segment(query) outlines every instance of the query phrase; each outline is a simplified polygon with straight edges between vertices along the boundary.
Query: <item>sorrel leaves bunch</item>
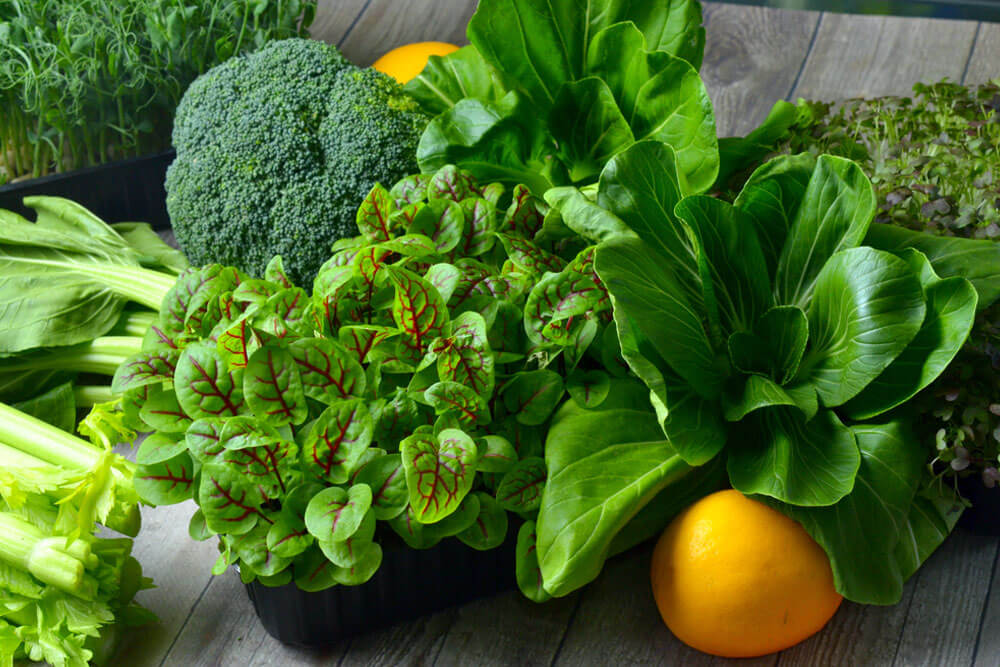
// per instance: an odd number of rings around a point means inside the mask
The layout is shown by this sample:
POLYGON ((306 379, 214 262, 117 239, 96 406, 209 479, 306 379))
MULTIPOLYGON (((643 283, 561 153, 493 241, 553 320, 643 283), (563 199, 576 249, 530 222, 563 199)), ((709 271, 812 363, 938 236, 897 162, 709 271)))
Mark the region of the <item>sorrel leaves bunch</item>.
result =
POLYGON ((194 498, 199 505, 190 533, 200 540, 218 534, 222 551, 215 572, 238 562, 244 577, 275 585, 292 581, 305 590, 364 583, 378 569, 387 530, 414 548, 426 548, 452 536, 479 550, 497 547, 507 538, 510 511, 519 517, 518 577, 529 597, 542 598, 533 546, 533 526, 546 476, 542 451, 543 425, 567 391, 581 404, 598 405, 609 393, 605 360, 624 372, 624 361, 615 360, 610 300, 593 271, 593 251, 571 238, 553 239, 544 228, 547 206, 520 185, 507 195, 499 184, 479 185, 465 172, 448 165, 434 174, 408 177, 389 190, 376 185, 358 211, 359 236, 338 242, 309 292, 290 283, 277 257, 260 280, 217 265, 185 271, 170 294, 140 353, 119 368, 112 387, 122 393, 126 413, 153 431, 137 452, 136 487, 145 500, 159 505, 194 498))
POLYGON ((258 48, 270 40, 304 35, 315 13, 316 0, 217 0, 193 2, 163 2, 156 0, 21 0, 0 3, 0 102, 5 110, 0 120, 0 183, 16 178, 58 172, 168 148, 174 110, 188 84, 201 73, 236 54, 258 48))
MULTIPOLYGON (((574 416, 554 420, 545 449, 550 474, 538 522, 538 551, 545 587, 550 593, 565 594, 595 576, 618 526, 662 490, 686 479, 684 466, 726 465, 729 483, 742 492, 762 497, 802 523, 830 556, 838 589, 852 600, 884 604, 898 600, 904 580, 948 532, 943 518, 915 499, 924 453, 910 445, 909 422, 898 409, 942 372, 963 344, 972 324, 979 295, 970 280, 941 276, 929 255, 909 247, 892 253, 864 245, 876 207, 871 184, 856 164, 838 157, 801 155, 777 159, 756 170, 734 204, 691 193, 681 176, 674 150, 660 143, 640 142, 610 160, 601 174, 594 204, 604 211, 606 234, 596 253, 596 268, 611 294, 622 352, 631 369, 646 383, 662 434, 623 429, 629 460, 617 466, 607 458, 615 446, 594 450, 574 416), (935 538, 902 541, 905 531, 935 538)), ((613 430, 620 415, 610 412, 603 418, 591 417, 590 431, 613 430)), ((574 227, 574 211, 563 210, 563 221, 574 227)))
POLYGON ((705 40, 699 3, 693 0, 647 3, 595 0, 582 9, 573 3, 553 3, 536 0, 482 0, 466 31, 471 45, 443 58, 432 57, 427 68, 405 87, 436 118, 426 129, 417 152, 421 170, 430 172, 448 163, 456 164, 483 180, 525 184, 539 197, 552 186, 593 182, 608 159, 637 141, 652 139, 673 145, 686 178, 695 189, 704 190, 715 180, 719 162, 712 105, 697 70, 701 63, 705 40))

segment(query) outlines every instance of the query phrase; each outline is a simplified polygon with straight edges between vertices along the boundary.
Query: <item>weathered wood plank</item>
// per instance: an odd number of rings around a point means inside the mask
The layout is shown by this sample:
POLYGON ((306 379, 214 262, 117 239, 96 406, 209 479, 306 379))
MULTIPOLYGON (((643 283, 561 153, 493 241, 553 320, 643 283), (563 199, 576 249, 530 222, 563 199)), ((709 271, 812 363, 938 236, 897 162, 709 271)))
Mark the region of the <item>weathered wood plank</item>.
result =
POLYGON ((309 29, 312 38, 330 43, 339 45, 355 23, 367 4, 369 0, 319 0, 317 4, 317 10, 315 18, 309 29))
POLYGON ((970 57, 962 83, 969 84, 980 84, 992 79, 1000 78, 1000 23, 993 23, 981 22, 979 26, 974 47, 970 57))
POLYGON ((760 124, 775 101, 788 96, 809 50, 810 43, 820 18, 820 12, 792 11, 714 3, 707 3, 704 9, 706 32, 706 53, 701 73, 713 102, 719 136, 743 135, 760 124))
MULTIPOLYGON (((730 664, 724 660, 706 655, 684 645, 672 635, 660 617, 650 588, 649 571, 652 545, 646 545, 614 559, 606 565, 600 577, 582 591, 582 600, 554 664, 561 665, 596 665, 657 664, 693 667, 730 664)), ((740 661, 739 665, 748 667, 776 665, 777 656, 772 655, 760 659, 740 661)))
POLYGON ((444 644, 434 664, 446 666, 477 665, 549 665, 555 657, 578 602, 578 595, 572 595, 539 605, 526 599, 518 590, 477 601, 459 608, 456 619, 445 639, 444 644))
POLYGON ((264 666, 315 665, 336 663, 346 650, 346 642, 325 651, 308 651, 284 645, 270 637, 259 622, 243 585, 233 571, 214 578, 162 664, 166 666, 189 667, 228 665, 264 666))
POLYGON ((976 29, 976 22, 878 16, 856 16, 827 13, 822 16, 816 39, 793 95, 811 99, 830 100, 861 96, 909 94, 914 83, 940 80, 944 77, 959 80, 967 62, 976 29))
POLYGON ((1000 566, 1000 549, 998 555, 993 564, 992 573, 990 580, 978 582, 984 587, 988 587, 989 591, 981 623, 978 628, 978 640, 975 649, 974 667, 994 667, 1000 660, 1000 585, 998 577, 1000 566))
MULTIPOLYGON (((971 663, 982 614, 986 601, 991 572, 998 553, 999 538, 975 536, 959 530, 951 536, 923 566, 918 575, 919 579, 906 618, 894 664, 899 665, 966 665, 971 663)), ((995 652, 983 655, 992 664, 997 664, 999 655, 995 652)))
POLYGON ((360 19, 341 44, 341 50, 347 58, 362 65, 368 65, 388 51, 403 44, 422 41, 440 41, 463 45, 467 43, 465 28, 478 3, 471 0, 371 0, 360 19))
POLYGON ((458 613, 458 609, 449 609, 435 614, 378 631, 356 637, 351 640, 348 652, 341 662, 339 667, 391 667, 397 665, 431 665, 440 651, 446 636, 458 613))

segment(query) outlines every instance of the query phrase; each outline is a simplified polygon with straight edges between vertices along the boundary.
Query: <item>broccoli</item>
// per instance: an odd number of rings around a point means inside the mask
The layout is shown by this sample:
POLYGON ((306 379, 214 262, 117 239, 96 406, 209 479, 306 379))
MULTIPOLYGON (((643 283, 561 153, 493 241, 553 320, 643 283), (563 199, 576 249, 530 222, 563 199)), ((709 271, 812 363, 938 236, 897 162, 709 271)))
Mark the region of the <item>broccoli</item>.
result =
POLYGON ((208 71, 190 85, 177 110, 172 140, 178 155, 167 171, 167 209, 179 244, 193 264, 222 263, 260 276, 271 256, 280 254, 290 278, 301 284, 308 284, 325 261, 335 240, 357 234, 355 219, 357 207, 376 182, 392 183, 417 169, 415 153, 419 137, 429 119, 395 81, 377 71, 357 67, 342 57, 333 46, 303 38, 274 41, 255 53, 232 59, 208 71))

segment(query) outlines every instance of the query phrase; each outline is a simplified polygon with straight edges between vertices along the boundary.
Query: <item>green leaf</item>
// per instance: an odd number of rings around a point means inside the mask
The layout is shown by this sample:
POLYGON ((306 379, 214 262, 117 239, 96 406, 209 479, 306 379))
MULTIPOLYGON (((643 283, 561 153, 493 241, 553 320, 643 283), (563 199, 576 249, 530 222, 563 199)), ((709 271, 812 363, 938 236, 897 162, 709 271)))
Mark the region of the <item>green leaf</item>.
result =
POLYGON ((920 448, 912 446, 912 433, 900 422, 853 426, 861 454, 861 463, 853 491, 831 507, 799 507, 778 504, 778 509, 800 522, 829 555, 837 590, 848 599, 865 604, 896 604, 900 599, 905 578, 894 555, 897 545, 905 534, 914 496, 925 458, 920 448))
POLYGON ((705 302, 714 304, 724 332, 749 331, 771 304, 770 288, 765 260, 751 219, 740 210, 717 198, 706 196, 689 196, 680 201, 675 208, 676 216, 687 223, 697 241, 699 262, 705 302))
POLYGON ((870 181, 857 164, 850 160, 823 154, 818 159, 791 224, 778 263, 775 276, 775 296, 779 304, 794 305, 804 308, 808 305, 820 273, 836 253, 859 246, 864 239, 875 212, 875 195, 870 181))
POLYGON ((392 309, 393 318, 397 326, 402 332, 402 340, 406 348, 421 356, 434 339, 444 335, 450 319, 444 300, 432 285, 417 275, 400 268, 388 267, 389 275, 396 288, 392 309))
POLYGON ((332 484, 341 484, 347 481, 351 472, 359 458, 372 441, 374 424, 365 402, 360 399, 334 401, 312 424, 304 438, 300 454, 300 461, 303 470, 332 484))
POLYGON ((267 538, 271 525, 265 522, 257 524, 252 530, 237 537, 233 540, 232 547, 240 559, 241 575, 248 569, 258 576, 275 576, 286 568, 291 563, 291 558, 281 556, 272 551, 267 544, 267 538))
POLYGON ((222 433, 226 420, 219 418, 202 418, 194 421, 188 428, 185 435, 185 442, 189 451, 196 461, 203 463, 217 456, 223 449, 222 433))
POLYGON ((776 144, 798 120, 799 111, 797 106, 784 100, 777 100, 761 125, 756 128, 744 137, 732 137, 719 139, 720 168, 715 187, 719 189, 726 188, 731 176, 735 173, 745 170, 754 165, 762 163, 767 156, 775 151, 776 144))
POLYGON ((455 249, 465 236, 465 214, 463 208, 454 200, 443 198, 430 200, 428 204, 420 209, 407 229, 408 234, 422 235, 432 240, 435 249, 437 253, 446 253, 455 249))
POLYGON ((616 236, 630 233, 629 228, 617 217, 588 198, 577 188, 570 186, 550 188, 544 195, 546 202, 560 213, 563 223, 571 230, 590 242, 598 243, 616 236))
POLYGON ((266 541, 268 549, 279 556, 292 559, 302 553, 312 545, 315 539, 307 530, 304 518, 304 508, 301 512, 291 509, 286 506, 277 516, 267 532, 266 541))
POLYGON ((780 384, 785 384, 795 375, 805 351, 809 334, 807 316, 800 308, 793 306, 775 306, 767 311, 754 325, 751 333, 739 331, 731 335, 727 343, 732 364, 742 372, 766 375, 780 384))
POLYGON ((293 341, 288 347, 288 351, 297 366, 305 396, 328 404, 335 400, 362 395, 365 389, 366 381, 364 370, 356 357, 342 345, 330 339, 309 337, 293 341))
POLYGON ((266 346, 256 351, 250 359, 243 376, 243 392, 248 405, 256 416, 275 426, 290 424, 298 425, 307 419, 308 413, 303 385, 296 362, 288 350, 270 346, 266 346))
POLYGON ((207 527, 217 534, 238 535, 250 531, 262 516, 259 508, 265 499, 259 487, 247 483, 241 474, 225 465, 210 462, 203 464, 196 499, 205 517, 207 527))
POLYGON ((368 556, 368 546, 372 543, 377 523, 373 512, 370 508, 365 514, 358 529, 351 537, 341 541, 318 541, 319 545, 324 554, 338 567, 351 567, 358 564, 368 556))
POLYGON ((598 272, 611 295, 616 319, 627 316, 662 359, 703 397, 711 399, 720 394, 724 377, 719 368, 697 306, 685 297, 685 291, 667 259, 651 250, 647 244, 638 239, 624 237, 605 242, 598 248, 596 265, 598 272))
POLYGON ((815 291, 808 313, 811 348, 803 360, 798 375, 815 386, 820 398, 827 407, 839 406, 855 396, 897 358, 918 333, 926 311, 923 291, 916 275, 905 262, 886 252, 863 247, 839 252, 827 262, 815 280, 815 291))
POLYGON ((975 319, 977 293, 969 281, 957 277, 941 280, 934 272, 925 256, 915 250, 903 250, 902 257, 921 278, 927 302, 927 310, 919 331, 906 348, 880 375, 844 406, 846 414, 855 420, 868 419, 904 403, 933 382, 954 358, 966 341, 975 319))
POLYGON ((66 382, 44 392, 32 398, 12 404, 13 408, 25 414, 35 417, 69 433, 74 433, 76 426, 76 417, 77 407, 72 383, 66 382))
POLYGON ((491 417, 488 405, 482 396, 469 387, 455 382, 443 381, 430 386, 424 393, 424 398, 435 410, 438 415, 450 414, 454 416, 462 423, 470 426, 485 425, 490 423, 491 417))
POLYGON ((336 567, 326 556, 317 545, 313 545, 295 559, 292 565, 295 575, 295 586, 306 592, 318 592, 334 586, 338 583, 334 578, 336 567))
POLYGON ((186 435, 177 433, 154 432, 150 434, 143 440, 138 449, 135 456, 136 463, 147 465, 164 462, 174 458, 183 452, 187 451, 186 435))
POLYGON ((561 85, 553 103, 551 129, 552 135, 559 144, 571 167, 571 178, 575 181, 591 179, 597 175, 608 159, 634 142, 635 138, 607 83, 598 77, 591 76, 561 85))
POLYGON ((348 325, 339 329, 338 336, 340 342, 353 356, 360 363, 366 362, 368 353, 379 344, 401 333, 398 329, 389 327, 370 325, 348 325))
POLYGON ((428 183, 433 174, 414 174, 403 178, 393 185, 390 191, 397 209, 401 209, 407 205, 423 201, 426 196, 428 183))
POLYGON ((179 503, 191 498, 195 480, 192 459, 186 451, 181 451, 176 456, 156 462, 138 465, 134 477, 135 489, 144 502, 153 505, 166 505, 179 503))
POLYGON ((486 473, 505 473, 518 461, 518 453, 511 442, 502 436, 494 435, 487 435, 477 441, 479 456, 477 464, 477 470, 486 473))
POLYGON ((470 45, 445 56, 430 56, 426 65, 420 74, 406 84, 404 88, 421 106, 432 117, 454 106, 463 98, 474 98, 487 101, 498 101, 506 94, 508 87, 497 70, 487 64, 475 47, 470 45))
POLYGON ((354 479, 354 484, 366 484, 371 488, 373 496, 372 507, 376 519, 383 521, 395 518, 405 510, 409 501, 408 489, 406 483, 406 477, 400 453, 394 453, 380 456, 361 467, 354 479))
POLYGON ((489 251, 494 246, 496 229, 498 224, 496 206, 495 204, 481 197, 470 197, 459 202, 465 217, 463 237, 456 249, 456 254, 463 257, 472 257, 481 255, 489 251))
POLYGON ((381 565, 383 554, 380 544, 368 542, 356 547, 359 551, 354 557, 355 563, 348 567, 335 567, 332 574, 335 581, 341 585, 352 586, 357 586, 369 581, 381 565))
POLYGON ((151 388, 145 401, 140 408, 139 415, 142 422, 154 430, 171 433, 184 433, 193 422, 179 402, 178 394, 172 389, 151 388))
POLYGON ((518 533, 515 556, 516 579, 520 590, 527 598, 535 602, 545 602, 553 596, 545 588, 542 571, 539 565, 539 555, 537 547, 537 536, 536 525, 534 521, 528 521, 521 525, 518 533))
POLYGON ((587 371, 577 370, 569 375, 566 386, 567 390, 575 401, 582 407, 589 408, 599 407, 607 397, 611 387, 610 376, 605 371, 597 369, 587 371))
POLYGON ((534 370, 517 373, 501 390, 504 404, 508 411, 520 424, 535 425, 543 424, 558 404, 564 393, 563 379, 558 374, 548 369, 534 370))
POLYGON ((367 239, 374 242, 387 241, 392 238, 392 225, 389 218, 395 209, 394 199, 384 187, 376 183, 372 189, 359 206, 356 219, 359 231, 367 239))
POLYGON ((504 475, 496 492, 496 500, 507 510, 519 513, 530 513, 537 509, 541 503, 542 493, 544 489, 547 475, 545 461, 539 457, 529 457, 519 461, 509 470, 504 475))
POLYGON ((119 394, 141 386, 172 380, 180 354, 179 350, 164 350, 156 352, 143 352, 129 359, 116 369, 111 385, 112 393, 119 394))
POLYGON ((766 407, 783 405, 788 406, 793 406, 797 405, 796 401, 783 390, 781 386, 766 377, 758 375, 749 375, 741 386, 736 387, 734 392, 724 394, 723 405, 725 419, 730 422, 738 422, 752 412, 766 407))
POLYGON ((477 550, 483 551, 493 549, 503 544, 506 538, 508 527, 508 519, 507 512, 496 499, 484 492, 477 492, 473 494, 479 501, 480 511, 473 524, 455 536, 465 544, 477 550))
POLYGON ((752 218, 768 268, 768 275, 773 278, 785 243, 799 209, 816 164, 815 156, 805 153, 793 156, 780 156, 765 163, 754 171, 735 200, 736 207, 748 214, 752 218))
POLYGON ((368 485, 357 484, 347 489, 336 487, 328 487, 311 498, 305 512, 305 522, 309 533, 321 541, 342 541, 352 536, 359 528, 372 503, 372 493, 368 485))
POLYGON ((961 515, 963 507, 957 494, 938 480, 932 480, 929 487, 919 490, 913 499, 906 521, 902 527, 900 540, 894 552, 894 556, 899 565, 904 581, 914 574, 929 556, 939 547, 952 531, 961 515))
POLYGON ((547 272, 560 272, 565 268, 566 262, 561 258, 543 249, 530 240, 517 236, 501 233, 496 234, 503 245, 509 260, 521 270, 531 274, 540 276, 547 272))
POLYGON ((427 186, 427 197, 429 202, 436 200, 446 200, 456 203, 474 194, 472 185, 466 175, 456 165, 445 165, 433 174, 427 186))
MULTIPOLYGON (((547 274, 532 288, 524 307, 524 324, 529 339, 539 345, 546 344, 573 346, 581 335, 584 327, 598 315, 611 309, 612 305, 607 290, 596 272, 594 263, 595 247, 591 246, 581 251, 561 272, 547 274)), ((591 340, 597 330, 591 325, 591 340)))
POLYGON ((892 225, 875 223, 870 227, 865 243, 879 249, 897 253, 906 248, 912 248, 921 252, 927 257, 937 274, 944 278, 961 277, 968 279, 974 286, 979 296, 978 309, 982 310, 1000 299, 1000 244, 988 239, 976 240, 957 237, 940 236, 906 229, 892 225))
POLYGON ((465 433, 456 429, 446 429, 436 437, 426 434, 413 435, 400 442, 400 450, 405 471, 411 506, 418 521, 425 524, 435 523, 457 510, 463 498, 469 493, 475 480, 475 467, 478 457, 478 450, 473 440, 465 433))
POLYGON ((197 342, 185 347, 178 362, 174 380, 174 384, 178 399, 185 412, 193 418, 198 418, 239 414, 243 401, 242 382, 237 381, 213 345, 205 342, 197 342))
POLYGON ((500 229, 507 233, 524 238, 534 238, 542 228, 544 224, 543 202, 538 198, 542 193, 533 194, 531 189, 523 184, 516 184, 513 189, 511 202, 501 222, 500 229))
POLYGON ((493 397, 495 360, 487 338, 487 328, 485 320, 477 313, 466 311, 452 320, 452 334, 447 338, 441 339, 432 345, 431 350, 437 354, 437 374, 441 380, 465 385, 485 399, 493 397))
POLYGON ((857 442, 851 430, 844 426, 832 410, 821 410, 808 423, 799 410, 783 407, 771 407, 752 412, 732 435, 727 466, 732 486, 745 494, 763 494, 793 505, 810 506, 825 506, 832 505, 852 491, 860 462, 857 442))

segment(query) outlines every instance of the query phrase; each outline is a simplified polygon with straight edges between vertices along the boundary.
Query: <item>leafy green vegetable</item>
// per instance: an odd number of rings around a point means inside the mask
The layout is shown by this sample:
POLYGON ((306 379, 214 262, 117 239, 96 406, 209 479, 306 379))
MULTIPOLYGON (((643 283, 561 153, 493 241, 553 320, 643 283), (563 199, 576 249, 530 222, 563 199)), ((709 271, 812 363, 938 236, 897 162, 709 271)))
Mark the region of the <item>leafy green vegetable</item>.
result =
POLYGON ((328 256, 331 243, 354 234, 357 206, 377 182, 393 182, 416 168, 414 151, 428 118, 394 81, 377 71, 352 65, 331 45, 304 39, 289 39, 268 44, 249 56, 233 59, 204 73, 189 86, 178 106, 172 139, 178 155, 166 174, 167 206, 180 248, 197 265, 220 262, 261 276, 272 255, 282 255, 287 276, 294 282, 309 283, 328 256))
POLYGON ((539 519, 538 553, 546 591, 562 596, 595 577, 623 526, 672 481, 682 490, 690 466, 726 464, 730 484, 745 493, 763 495, 804 524, 836 563, 838 590, 851 599, 885 604, 898 599, 902 578, 895 574, 868 578, 847 571, 897 572, 895 552, 921 476, 920 465, 893 469, 899 477, 894 521, 878 520, 872 508, 885 502, 866 456, 911 461, 902 422, 889 438, 871 424, 850 422, 847 417, 871 419, 909 400, 953 358, 971 327, 977 297, 970 282, 953 277, 938 297, 934 286, 942 282, 925 256, 912 248, 899 256, 863 245, 874 210, 873 190, 864 174, 850 161, 831 156, 781 158, 758 169, 734 204, 685 193, 679 163, 670 146, 641 141, 612 158, 602 171, 594 200, 630 230, 602 235, 596 254, 596 269, 610 295, 624 360, 647 387, 656 414, 623 416, 608 408, 565 419, 566 428, 587 431, 589 439, 562 432, 562 420, 553 424, 545 452, 549 475, 539 519), (870 517, 881 532, 880 548, 864 555, 834 528, 842 511, 870 517), (877 560, 879 568, 856 565, 861 557, 877 560), (833 516, 825 529, 808 517, 833 516), (882 587, 895 576, 899 586, 882 587))

